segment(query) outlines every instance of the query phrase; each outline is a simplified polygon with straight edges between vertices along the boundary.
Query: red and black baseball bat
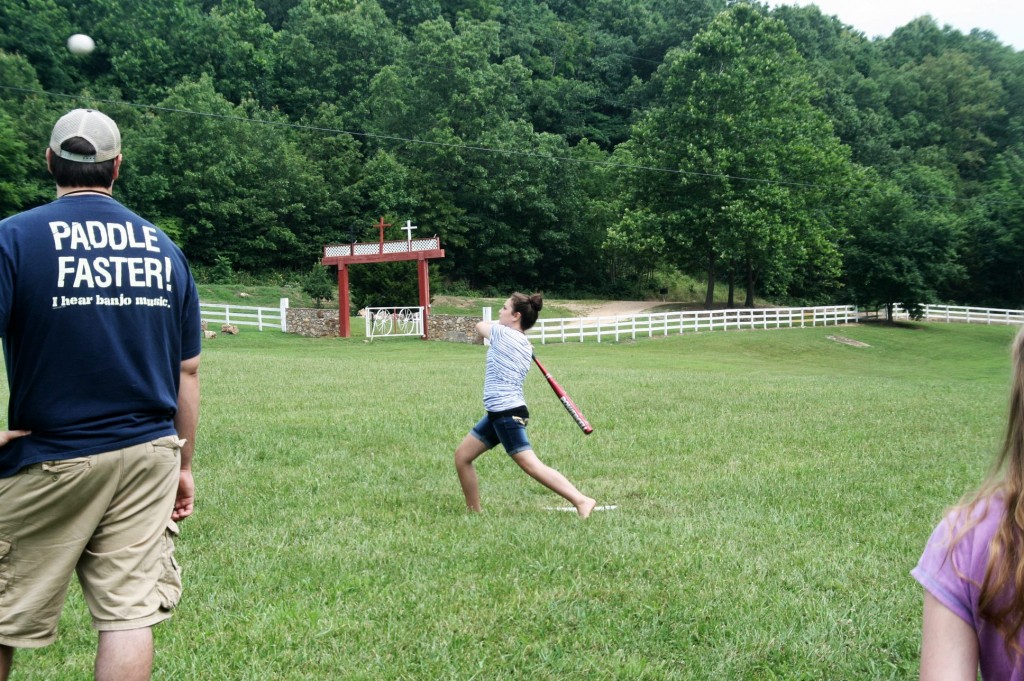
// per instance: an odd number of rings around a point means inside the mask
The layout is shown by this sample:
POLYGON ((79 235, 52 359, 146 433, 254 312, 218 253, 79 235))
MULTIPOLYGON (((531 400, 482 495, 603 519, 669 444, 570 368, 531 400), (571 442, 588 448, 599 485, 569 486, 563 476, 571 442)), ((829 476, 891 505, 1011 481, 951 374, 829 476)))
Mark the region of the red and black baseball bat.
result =
POLYGON ((563 388, 534 355, 533 359, 536 364, 561 402, 575 422, 580 427, 584 434, 588 435, 594 430, 582 413, 563 388))

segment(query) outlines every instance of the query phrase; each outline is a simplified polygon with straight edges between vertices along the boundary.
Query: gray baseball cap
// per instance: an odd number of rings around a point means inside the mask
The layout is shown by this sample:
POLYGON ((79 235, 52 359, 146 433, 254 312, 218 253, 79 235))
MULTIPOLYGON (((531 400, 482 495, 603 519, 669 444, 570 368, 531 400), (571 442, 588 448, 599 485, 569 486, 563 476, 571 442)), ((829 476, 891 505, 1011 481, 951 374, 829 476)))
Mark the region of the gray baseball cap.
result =
POLYGON ((61 117, 54 126, 51 136, 49 147, 56 154, 63 158, 79 163, 97 163, 114 159, 121 151, 121 139, 118 127, 112 119, 97 110, 89 109, 75 109, 61 117), (74 137, 80 137, 91 143, 97 152, 93 155, 82 155, 62 150, 61 145, 67 140, 74 137))

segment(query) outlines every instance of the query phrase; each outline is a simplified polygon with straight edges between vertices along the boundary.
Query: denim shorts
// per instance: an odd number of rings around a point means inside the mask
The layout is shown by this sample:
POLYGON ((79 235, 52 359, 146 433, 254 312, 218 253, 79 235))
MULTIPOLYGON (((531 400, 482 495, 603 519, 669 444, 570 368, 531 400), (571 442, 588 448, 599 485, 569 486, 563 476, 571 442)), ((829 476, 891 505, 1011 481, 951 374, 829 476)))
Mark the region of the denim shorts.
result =
POLYGON ((526 430, 529 419, 518 416, 501 416, 493 418, 486 414, 471 430, 471 434, 490 448, 494 447, 500 442, 504 447, 507 453, 512 456, 526 450, 533 450, 527 437, 526 430))

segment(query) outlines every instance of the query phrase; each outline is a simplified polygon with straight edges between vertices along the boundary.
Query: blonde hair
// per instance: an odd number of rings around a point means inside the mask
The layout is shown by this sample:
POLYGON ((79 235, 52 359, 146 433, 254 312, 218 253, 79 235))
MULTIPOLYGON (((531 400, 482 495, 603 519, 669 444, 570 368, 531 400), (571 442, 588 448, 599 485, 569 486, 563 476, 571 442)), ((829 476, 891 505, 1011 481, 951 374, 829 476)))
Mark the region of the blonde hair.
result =
POLYGON ((1012 342, 1011 383, 1006 431, 1001 449, 983 486, 954 509, 964 521, 950 545, 949 552, 950 557, 957 542, 987 514, 975 511, 982 503, 994 498, 1003 500, 1005 512, 990 543, 988 561, 979 594, 980 615, 1000 632, 1012 657, 1024 653, 1016 640, 1024 627, 1024 514, 1024 326, 1012 342))

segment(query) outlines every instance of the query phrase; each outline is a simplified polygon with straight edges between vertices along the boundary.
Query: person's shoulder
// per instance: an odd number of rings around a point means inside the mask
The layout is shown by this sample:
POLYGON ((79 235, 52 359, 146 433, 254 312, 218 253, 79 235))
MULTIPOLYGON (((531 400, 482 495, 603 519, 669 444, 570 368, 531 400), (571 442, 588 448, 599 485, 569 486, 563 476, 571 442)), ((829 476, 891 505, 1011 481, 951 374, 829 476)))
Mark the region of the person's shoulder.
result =
POLYGON ((989 544, 996 533, 1006 511, 1005 501, 999 496, 984 497, 972 503, 959 505, 948 511, 932 533, 929 544, 937 548, 948 549, 952 545, 954 553, 969 560, 987 557, 989 544))
POLYGON ((44 214, 50 211, 56 210, 55 201, 50 201, 24 210, 9 216, 0 220, 0 226, 4 226, 16 224, 35 219, 40 215, 44 214))
POLYGON ((962 531, 965 526, 970 530, 995 526, 1001 521, 1006 512, 1006 504, 1002 495, 996 494, 983 497, 971 503, 962 504, 948 511, 943 521, 955 532, 962 531))
POLYGON ((492 335, 497 335, 506 339, 512 342, 529 344, 529 341, 526 336, 525 333, 515 328, 498 324, 494 324, 492 327, 492 335))
POLYGON ((50 221, 58 218, 53 212, 53 202, 49 202, 14 214, 0 220, 0 235, 4 235, 6 239, 18 238, 18 235, 28 235, 36 232, 35 226, 42 221, 50 221))

